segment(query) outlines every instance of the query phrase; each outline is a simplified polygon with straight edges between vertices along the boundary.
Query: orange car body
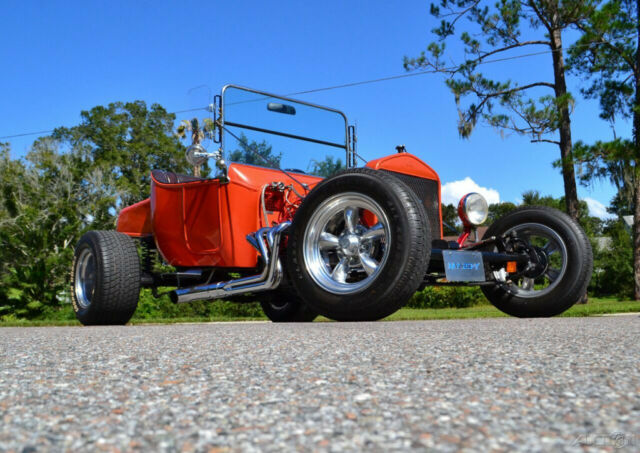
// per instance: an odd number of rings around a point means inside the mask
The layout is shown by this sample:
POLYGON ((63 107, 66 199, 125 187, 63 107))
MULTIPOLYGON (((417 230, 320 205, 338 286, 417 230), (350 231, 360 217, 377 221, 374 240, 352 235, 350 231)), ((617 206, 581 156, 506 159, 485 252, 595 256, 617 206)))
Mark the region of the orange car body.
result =
MULTIPOLYGON (((284 212, 267 211, 267 220, 271 224, 266 226, 261 203, 262 190, 265 186, 276 181, 292 186, 299 192, 304 192, 299 183, 304 183, 311 189, 323 179, 315 176, 293 173, 295 180, 278 170, 243 164, 231 163, 228 172, 229 182, 222 183, 219 179, 209 179, 180 183, 162 183, 152 176, 151 197, 121 210, 116 230, 134 237, 152 236, 161 255, 168 264, 179 267, 256 268, 258 261, 258 253, 245 238, 249 234, 259 229, 282 221, 284 212)), ((412 154, 403 153, 388 156, 369 162, 368 167, 414 178, 432 181, 438 192, 432 196, 436 204, 425 201, 439 218, 432 222, 432 234, 434 238, 441 237, 440 182, 437 172, 412 154)))

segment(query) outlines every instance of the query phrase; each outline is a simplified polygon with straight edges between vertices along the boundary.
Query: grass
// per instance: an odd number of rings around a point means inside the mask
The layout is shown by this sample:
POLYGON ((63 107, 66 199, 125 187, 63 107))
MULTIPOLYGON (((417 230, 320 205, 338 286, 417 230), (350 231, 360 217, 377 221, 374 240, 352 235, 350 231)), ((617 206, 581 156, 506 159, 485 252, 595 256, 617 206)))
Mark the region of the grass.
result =
MULTIPOLYGON (((177 318, 165 318, 143 319, 133 319, 128 323, 131 325, 157 324, 187 323, 202 322, 222 322, 245 321, 263 321, 267 319, 266 317, 181 317, 177 318)), ((77 320, 10 320, 8 321, 0 321, 0 327, 22 327, 65 326, 82 326, 77 320)))
MULTIPOLYGON (((491 305, 480 305, 467 308, 420 309, 403 308, 385 319, 388 320, 426 320, 449 319, 485 318, 504 317, 509 317, 491 305)), ((620 301, 616 299, 606 298, 590 298, 589 303, 582 305, 575 305, 560 316, 565 317, 579 317, 618 313, 640 312, 640 301, 620 301)))
MULTIPOLYGON (((505 317, 509 316, 490 305, 481 305, 467 308, 420 309, 404 308, 384 319, 388 321, 409 320, 433 320, 456 319, 485 318, 505 317)), ((590 298, 589 303, 585 305, 576 305, 559 316, 568 317, 580 317, 619 313, 640 312, 640 301, 620 301, 610 298, 590 298)), ((130 324, 136 325, 149 324, 163 324, 193 322, 251 321, 266 320, 264 316, 257 317, 217 316, 215 317, 192 317, 145 319, 133 319, 130 324)), ((77 326, 81 324, 74 320, 11 320, 9 321, 0 321, 0 327, 66 326, 77 326)), ((319 318, 318 321, 329 321, 325 318, 319 318)))

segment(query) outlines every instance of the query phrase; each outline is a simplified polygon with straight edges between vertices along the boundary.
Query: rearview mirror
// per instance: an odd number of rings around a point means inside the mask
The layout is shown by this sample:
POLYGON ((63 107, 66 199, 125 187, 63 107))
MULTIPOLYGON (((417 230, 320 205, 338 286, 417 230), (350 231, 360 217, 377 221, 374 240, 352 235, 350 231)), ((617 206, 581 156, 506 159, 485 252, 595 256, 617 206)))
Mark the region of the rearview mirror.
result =
POLYGON ((269 102, 267 106, 267 109, 274 112, 292 115, 296 115, 296 111, 294 107, 290 105, 286 104, 279 103, 269 102))

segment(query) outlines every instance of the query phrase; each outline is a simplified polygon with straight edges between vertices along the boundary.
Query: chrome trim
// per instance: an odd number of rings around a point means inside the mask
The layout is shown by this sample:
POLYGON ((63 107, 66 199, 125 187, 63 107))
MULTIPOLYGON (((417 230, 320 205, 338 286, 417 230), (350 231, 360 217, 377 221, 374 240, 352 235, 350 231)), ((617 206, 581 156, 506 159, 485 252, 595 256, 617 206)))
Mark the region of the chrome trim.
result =
POLYGON ((218 299, 248 292, 257 292, 271 290, 278 287, 283 277, 282 267, 279 258, 279 247, 282 234, 288 229, 291 223, 287 221, 270 228, 263 228, 247 236, 248 242, 258 250, 264 265, 263 270, 260 274, 238 279, 174 290, 170 293, 170 297, 173 302, 180 303, 193 301, 218 299))
POLYGON ((87 309, 91 304, 95 290, 97 277, 96 272, 97 263, 92 250, 88 246, 81 251, 76 263, 75 268, 74 289, 76 300, 81 309, 87 309))
POLYGON ((346 192, 332 196, 321 203, 308 221, 303 238, 303 257, 305 266, 309 274, 316 284, 329 293, 343 296, 356 293, 372 284, 385 266, 392 244, 390 222, 384 210, 375 200, 363 194, 355 192, 346 192), (360 222, 360 211, 367 211, 378 219, 377 225, 368 226, 360 222))

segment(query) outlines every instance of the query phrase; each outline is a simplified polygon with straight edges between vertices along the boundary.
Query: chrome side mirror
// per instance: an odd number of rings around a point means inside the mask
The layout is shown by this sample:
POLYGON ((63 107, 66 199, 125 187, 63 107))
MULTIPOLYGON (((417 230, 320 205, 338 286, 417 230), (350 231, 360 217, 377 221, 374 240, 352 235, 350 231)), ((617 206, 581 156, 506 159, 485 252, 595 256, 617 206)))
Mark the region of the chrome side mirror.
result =
POLYGON ((199 144, 193 144, 187 148, 186 153, 186 160, 191 166, 198 167, 204 164, 209 156, 205 149, 199 144))

